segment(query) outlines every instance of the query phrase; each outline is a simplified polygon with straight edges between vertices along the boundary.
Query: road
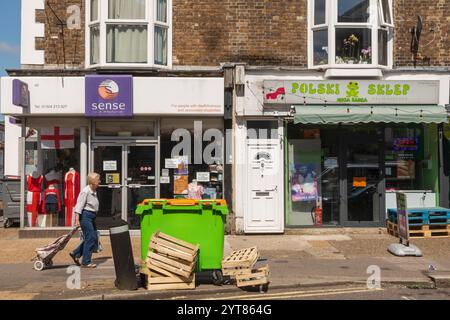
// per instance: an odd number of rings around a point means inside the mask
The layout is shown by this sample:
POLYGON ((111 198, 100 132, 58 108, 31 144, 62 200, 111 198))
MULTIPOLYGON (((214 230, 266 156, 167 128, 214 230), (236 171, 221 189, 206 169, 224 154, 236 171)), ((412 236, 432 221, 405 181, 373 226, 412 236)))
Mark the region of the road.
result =
POLYGON ((269 290, 268 293, 237 291, 226 293, 209 293, 191 295, 187 292, 179 292, 169 296, 165 295, 160 297, 154 294, 150 295, 135 296, 128 298, 135 300, 155 300, 159 299, 170 300, 209 300, 213 301, 248 300, 256 301, 261 300, 446 300, 450 301, 450 289, 413 288, 397 285, 384 286, 383 288, 371 290, 362 285, 344 285, 344 286, 286 289, 269 290))

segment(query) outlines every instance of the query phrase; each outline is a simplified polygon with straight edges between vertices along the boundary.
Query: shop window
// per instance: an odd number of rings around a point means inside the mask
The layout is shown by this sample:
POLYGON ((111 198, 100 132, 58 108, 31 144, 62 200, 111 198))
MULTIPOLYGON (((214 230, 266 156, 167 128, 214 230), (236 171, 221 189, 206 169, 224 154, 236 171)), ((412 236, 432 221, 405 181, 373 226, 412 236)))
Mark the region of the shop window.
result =
POLYGON ((153 121, 136 121, 130 122, 124 121, 120 122, 109 122, 107 121, 103 122, 99 121, 95 123, 95 137, 119 137, 123 138, 136 137, 155 137, 156 135, 155 128, 157 124, 153 121))
POLYGON ((87 55, 90 66, 106 65, 147 66, 160 66, 165 67, 170 66, 171 40, 171 0, 90 0, 88 8, 88 33, 89 45, 87 55))
POLYGON ((393 127, 387 128, 385 133, 386 149, 385 153, 386 187, 387 191, 402 190, 426 190, 433 189, 431 185, 427 183, 427 177, 430 173, 432 166, 437 164, 432 164, 432 154, 428 154, 428 160, 425 156, 425 144, 424 129, 419 126, 415 127, 393 127))
POLYGON ((80 179, 79 175, 80 167, 80 129, 55 127, 30 129, 25 145, 26 200, 25 227, 49 228, 54 227, 73 227, 74 221, 73 210, 80 187, 80 179))
POLYGON ((316 221, 315 212, 317 205, 321 203, 323 210, 322 217, 324 225, 337 225, 341 222, 339 217, 340 213, 339 201, 340 197, 339 162, 339 133, 337 129, 329 128, 331 129, 308 128, 301 129, 294 125, 288 125, 288 170, 289 200, 287 203, 287 214, 286 221, 287 225, 292 227, 301 226, 314 226, 316 221))
POLYGON ((161 168, 160 189, 162 198, 218 199, 224 198, 223 189, 224 165, 223 156, 223 121, 211 119, 185 120, 163 119, 161 122, 161 159, 160 157, 161 168))
POLYGON ((393 31, 392 0, 309 0, 310 15, 309 22, 310 28, 309 38, 311 39, 309 48, 310 66, 320 68, 342 67, 351 68, 374 67, 378 66, 387 67, 392 65, 392 35, 393 31))

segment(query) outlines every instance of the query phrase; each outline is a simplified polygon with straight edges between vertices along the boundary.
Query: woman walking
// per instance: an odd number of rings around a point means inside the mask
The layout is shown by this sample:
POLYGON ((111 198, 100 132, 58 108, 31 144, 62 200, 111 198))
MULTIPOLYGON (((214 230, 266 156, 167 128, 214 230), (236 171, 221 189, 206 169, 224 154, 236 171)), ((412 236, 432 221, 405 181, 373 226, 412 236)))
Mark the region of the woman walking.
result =
POLYGON ((95 222, 97 213, 99 209, 99 203, 96 191, 100 183, 100 175, 96 173, 90 173, 87 178, 89 184, 80 192, 75 209, 75 223, 77 227, 81 227, 84 237, 84 241, 82 245, 77 247, 70 255, 76 264, 86 268, 96 268, 96 264, 91 263, 92 254, 96 245, 98 242, 98 236, 95 222), (80 265, 79 260, 82 255, 83 259, 80 265))

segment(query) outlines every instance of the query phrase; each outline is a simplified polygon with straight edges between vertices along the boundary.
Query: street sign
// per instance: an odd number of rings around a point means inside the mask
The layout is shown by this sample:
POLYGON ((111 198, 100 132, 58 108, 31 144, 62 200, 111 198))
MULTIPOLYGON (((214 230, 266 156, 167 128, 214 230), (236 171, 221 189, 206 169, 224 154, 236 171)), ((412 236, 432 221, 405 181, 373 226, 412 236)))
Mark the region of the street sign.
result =
POLYGON ((409 224, 407 208, 407 198, 405 193, 398 192, 396 193, 397 203, 397 213, 398 231, 401 242, 408 246, 409 244, 409 224))

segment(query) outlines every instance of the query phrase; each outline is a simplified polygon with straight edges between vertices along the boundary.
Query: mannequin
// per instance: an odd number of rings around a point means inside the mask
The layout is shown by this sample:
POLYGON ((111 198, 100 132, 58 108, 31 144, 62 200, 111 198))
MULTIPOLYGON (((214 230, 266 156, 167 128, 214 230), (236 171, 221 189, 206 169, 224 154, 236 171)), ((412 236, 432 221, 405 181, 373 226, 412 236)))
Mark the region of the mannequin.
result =
POLYGON ((70 168, 68 172, 65 175, 64 181, 65 183, 64 197, 65 207, 65 227, 73 227, 75 218, 74 214, 74 210, 80 190, 80 177, 78 172, 74 168, 70 168))
POLYGON ((40 210, 41 198, 41 194, 43 178, 37 171, 33 171, 32 173, 27 176, 27 209, 28 223, 29 227, 36 227, 38 220, 38 213, 40 210))
POLYGON ((45 190, 43 200, 42 213, 47 215, 47 227, 53 227, 57 221, 58 214, 61 210, 61 206, 60 195, 56 185, 50 184, 45 190))
POLYGON ((204 193, 204 187, 199 184, 198 184, 197 180, 194 179, 189 185, 188 188, 188 199, 199 200, 201 200, 204 193))

